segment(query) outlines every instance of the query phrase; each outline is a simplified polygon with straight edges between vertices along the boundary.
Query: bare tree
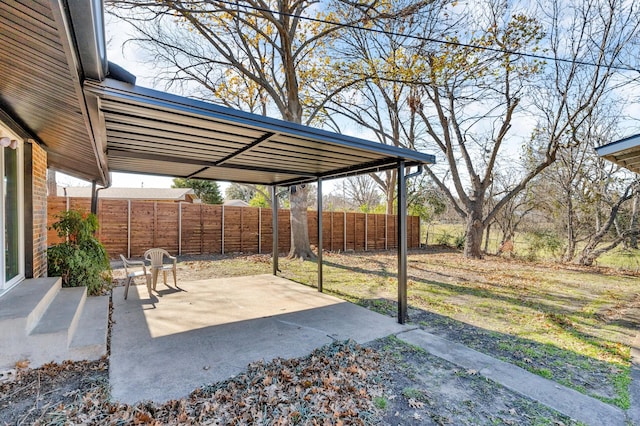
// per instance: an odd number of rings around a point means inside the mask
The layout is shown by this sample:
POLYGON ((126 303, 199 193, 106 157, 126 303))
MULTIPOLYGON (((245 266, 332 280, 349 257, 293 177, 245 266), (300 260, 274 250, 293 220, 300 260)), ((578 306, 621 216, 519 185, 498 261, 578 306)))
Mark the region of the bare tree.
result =
MULTIPOLYGON (((526 189, 510 199, 508 203, 505 203, 502 209, 495 214, 494 220, 501 233, 501 245, 510 241, 512 242, 519 227, 525 219, 536 207, 533 197, 533 191, 526 189)), ((491 199, 496 200, 500 200, 505 192, 509 191, 513 184, 512 180, 515 176, 507 171, 504 173, 497 173, 494 179, 494 189, 491 199)), ((488 209, 492 209, 493 205, 489 202, 488 209)))
MULTIPOLYGON (((369 26, 376 31, 370 32, 352 28, 342 42, 339 49, 344 59, 341 65, 341 71, 333 78, 337 83, 346 78, 345 74, 362 77, 347 90, 337 91, 326 107, 327 111, 346 117, 352 122, 372 133, 377 141, 383 144, 416 149, 416 144, 421 132, 416 109, 417 96, 415 83, 411 77, 412 69, 419 66, 421 59, 414 51, 415 36, 431 38, 446 25, 441 19, 443 9, 447 6, 448 1, 433 1, 408 14, 396 14, 393 19, 373 22, 369 26)), ((393 214, 397 178, 395 169, 371 175, 385 195, 387 214, 393 214)), ((401 0, 396 2, 396 7, 402 10, 407 10, 417 3, 410 0, 401 0)), ((340 128, 336 122, 331 123, 340 128)))
MULTIPOLYGON (((343 26, 322 21, 331 15, 332 10, 321 8, 319 0, 248 0, 241 2, 206 0, 108 0, 111 12, 134 26, 140 35, 134 39, 149 51, 159 77, 168 85, 187 90, 197 85, 200 97, 266 114, 275 108, 284 120, 298 123, 312 123, 331 94, 314 91, 314 83, 329 74, 328 51, 330 45, 343 30, 343 26)), ((307 186, 291 187, 291 250, 288 256, 304 258, 313 257, 309 242, 306 215, 307 186)), ((354 11, 341 15, 347 17, 343 24, 354 24, 385 17, 378 9, 378 0, 355 2, 344 0, 336 0, 344 11, 354 11)), ((332 89, 338 91, 353 84, 350 79, 332 89)))
POLYGON ((380 203, 380 195, 376 188, 376 183, 372 177, 368 175, 360 175, 352 177, 346 178, 343 181, 345 196, 352 200, 356 208, 366 211, 373 211, 380 203))
POLYGON ((248 203, 255 196, 256 192, 255 186, 253 185, 240 184, 236 183, 232 183, 225 189, 225 199, 230 200, 234 199, 238 200, 242 200, 248 203))
POLYGON ((617 235, 613 238, 607 241, 606 237, 615 223, 622 205, 638 194, 640 188, 637 180, 630 183, 626 186, 621 194, 617 194, 616 200, 605 200, 606 211, 600 210, 604 215, 604 221, 600 222, 594 233, 590 234, 586 244, 582 250, 578 259, 579 264, 587 266, 591 266, 596 259, 601 255, 615 248, 624 240, 632 235, 638 235, 639 231, 635 226, 625 230, 619 229, 616 225, 616 231, 617 235))
POLYGON ((614 138, 620 109, 616 105, 604 103, 593 110, 590 116, 585 120, 583 128, 579 135, 582 143, 560 148, 557 153, 557 161, 541 174, 536 185, 542 187, 535 190, 542 205, 549 213, 550 218, 556 222, 556 228, 561 229, 565 236, 565 242, 562 260, 566 262, 576 261, 584 265, 591 265, 598 256, 616 247, 623 241, 637 234, 638 230, 633 220, 622 221, 622 212, 638 192, 637 183, 630 172, 597 156, 594 148, 614 138))
POLYGON ((638 4, 621 0, 541 0, 534 11, 513 10, 508 2, 494 2, 489 0, 484 8, 474 4, 466 13, 474 19, 467 22, 468 34, 462 39, 462 31, 450 40, 454 43, 436 50, 431 43, 424 43, 423 52, 427 60, 423 70, 422 99, 420 113, 433 148, 441 152, 450 177, 447 181, 437 167, 428 169, 429 174, 451 201, 459 215, 466 220, 465 257, 482 257, 481 243, 484 230, 497 214, 537 176, 555 161, 560 148, 580 143, 579 135, 585 121, 600 101, 613 95, 618 81, 614 79, 616 65, 624 61, 638 61, 630 50, 631 42, 638 39, 638 4), (529 159, 536 161, 522 162, 518 180, 506 190, 490 209, 486 209, 487 196, 494 172, 507 164, 514 165, 513 143, 522 144, 529 159), (518 124, 529 122, 536 119, 535 130, 529 139, 513 134, 518 124), (513 53, 543 51, 554 58, 550 62, 513 53))

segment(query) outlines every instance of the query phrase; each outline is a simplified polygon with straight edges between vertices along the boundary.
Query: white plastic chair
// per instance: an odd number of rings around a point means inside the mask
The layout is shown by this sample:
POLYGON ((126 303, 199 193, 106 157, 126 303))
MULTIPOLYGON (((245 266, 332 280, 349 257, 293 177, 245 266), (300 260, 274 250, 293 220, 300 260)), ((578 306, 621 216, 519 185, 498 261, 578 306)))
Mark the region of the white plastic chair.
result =
POLYGON ((150 278, 151 273, 147 269, 145 263, 142 261, 131 261, 127 259, 121 254, 120 256, 123 262, 127 279, 125 288, 124 299, 127 299, 129 287, 131 282, 134 278, 144 276, 146 279, 147 290, 151 293, 151 287, 150 278))
POLYGON ((166 250, 159 248, 153 248, 146 251, 144 255, 145 260, 149 261, 152 274, 153 286, 153 290, 156 290, 157 279, 159 270, 163 272, 164 284, 167 285, 167 271, 171 270, 173 274, 174 284, 177 288, 177 280, 176 276, 177 270, 177 261, 176 257, 170 255, 166 250), (164 257, 167 257, 172 263, 164 264, 164 257))

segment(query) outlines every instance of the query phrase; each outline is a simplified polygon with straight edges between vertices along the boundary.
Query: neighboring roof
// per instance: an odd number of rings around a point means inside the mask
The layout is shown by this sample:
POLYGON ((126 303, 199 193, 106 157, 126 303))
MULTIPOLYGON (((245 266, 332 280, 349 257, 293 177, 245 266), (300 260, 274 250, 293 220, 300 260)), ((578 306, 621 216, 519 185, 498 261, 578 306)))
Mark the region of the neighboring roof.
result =
MULTIPOLYGON (((168 200, 172 201, 191 200, 198 199, 193 189, 189 188, 121 188, 110 187, 98 190, 98 198, 103 199, 132 199, 155 200, 168 200)), ((79 197, 91 198, 92 194, 92 187, 67 187, 57 186, 57 196, 66 196, 74 198, 79 197)))
POLYGON ((251 205, 243 200, 235 199, 231 199, 233 200, 225 200, 223 204, 224 206, 243 207, 248 207, 251 205))
POLYGON ((596 149, 597 154, 605 158, 610 161, 628 169, 636 173, 640 173, 640 134, 612 142, 597 148, 596 149))
POLYGON ((9 119, 46 146, 50 167, 108 186, 110 170, 168 176, 265 184, 289 185, 398 167, 400 160, 412 165, 433 163, 435 158, 431 155, 287 122, 135 86, 135 78, 119 67, 109 64, 106 57, 102 0, 67 1, 63 0, 16 0, 0 4, 0 119, 9 119))

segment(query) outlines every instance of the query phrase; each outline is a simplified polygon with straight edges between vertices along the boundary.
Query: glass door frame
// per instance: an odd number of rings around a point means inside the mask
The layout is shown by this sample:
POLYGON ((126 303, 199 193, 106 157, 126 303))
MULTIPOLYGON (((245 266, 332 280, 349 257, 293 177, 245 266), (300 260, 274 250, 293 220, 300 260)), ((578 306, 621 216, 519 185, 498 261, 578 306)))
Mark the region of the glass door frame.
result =
POLYGON ((5 183, 4 179, 5 169, 5 151, 12 149, 9 147, 0 148, 0 181, 0 246, 4 252, 0 257, 0 296, 19 283, 25 278, 25 247, 24 222, 25 218, 24 213, 24 159, 23 140, 0 123, 0 137, 6 136, 18 141, 18 145, 15 151, 17 155, 17 199, 18 245, 18 271, 17 275, 6 281, 6 232, 5 228, 6 224, 5 217, 7 210, 5 204, 5 183))

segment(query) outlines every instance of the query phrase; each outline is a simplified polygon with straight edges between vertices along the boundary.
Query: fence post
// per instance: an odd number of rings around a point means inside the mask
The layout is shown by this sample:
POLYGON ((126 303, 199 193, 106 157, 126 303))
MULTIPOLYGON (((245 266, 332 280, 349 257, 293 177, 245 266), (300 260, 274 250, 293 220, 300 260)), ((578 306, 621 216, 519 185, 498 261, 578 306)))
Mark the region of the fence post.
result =
POLYGON ((354 223, 353 233, 354 241, 353 250, 356 251, 357 247, 357 218, 358 213, 353 213, 354 220, 353 224, 354 223))
POLYGON ((157 236, 157 227, 158 229, 157 222, 157 201, 154 201, 154 208, 153 227, 153 244, 152 242, 153 248, 157 246, 156 242, 157 236))
POLYGON ((378 218, 379 214, 374 214, 374 250, 377 250, 378 248, 377 244, 378 238, 378 230, 377 232, 378 226, 378 218))
POLYGON ((199 204, 200 218, 200 254, 202 254, 203 253, 204 235, 203 210, 203 204, 199 204))
POLYGON ((259 214, 258 233, 258 254, 261 254, 262 250, 261 239, 262 241, 262 231, 261 233, 262 227, 262 209, 263 208, 259 207, 259 214))
POLYGON ((330 227, 331 235, 330 246, 330 250, 333 251, 334 249, 333 245, 334 239, 334 228, 333 224, 334 220, 334 213, 332 210, 330 218, 330 227))
POLYGON ((384 243, 385 250, 388 250, 388 214, 385 214, 385 221, 384 219, 385 227, 385 231, 384 235, 385 245, 384 243))
POLYGON ((221 254, 225 254, 225 212, 224 205, 222 205, 221 222, 221 230, 222 228, 221 237, 221 254))
POLYGON ((367 251, 368 251, 368 213, 365 213, 365 217, 364 238, 364 250, 367 251))
POLYGON ((343 214, 343 252, 346 252, 347 248, 347 231, 346 233, 347 226, 346 215, 346 211, 344 211, 343 214))
POLYGON ((243 225, 244 207, 241 207, 240 214, 240 252, 244 252, 243 248, 243 240, 244 242, 243 235, 243 230, 244 232, 243 225))

